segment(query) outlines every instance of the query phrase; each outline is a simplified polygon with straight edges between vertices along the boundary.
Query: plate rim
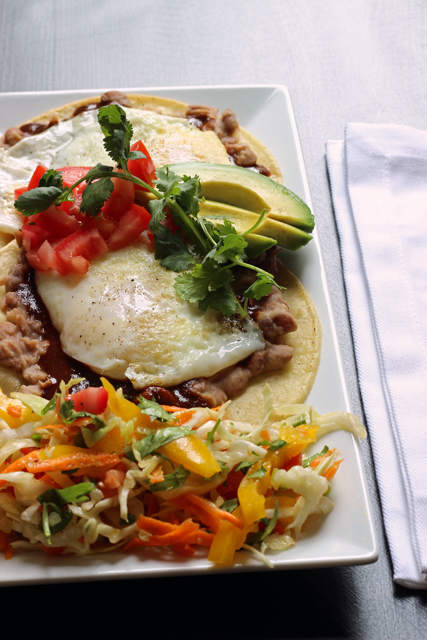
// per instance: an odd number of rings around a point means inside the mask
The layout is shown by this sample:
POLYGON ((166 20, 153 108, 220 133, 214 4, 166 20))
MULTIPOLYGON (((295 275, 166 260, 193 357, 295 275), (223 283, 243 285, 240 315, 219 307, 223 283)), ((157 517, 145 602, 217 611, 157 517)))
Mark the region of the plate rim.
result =
MULTIPOLYGON (((138 568, 132 571, 125 570, 107 571, 101 574, 91 572, 90 564, 83 564, 83 570, 69 571, 68 563, 62 565, 64 571, 63 575, 54 570, 62 568, 56 564, 46 563, 46 559, 43 555, 44 562, 29 565, 36 572, 30 577, 12 577, 4 579, 0 576, 0 586, 13 586, 22 584, 73 582, 81 580, 104 580, 129 578, 133 579, 160 576, 196 575, 214 573, 228 573, 267 570, 263 564, 234 565, 226 568, 213 567, 208 564, 204 566, 161 566, 155 569, 144 569, 144 561, 140 559, 138 568), (37 575, 38 568, 42 569, 42 564, 47 564, 49 569, 53 569, 53 576, 48 570, 46 575, 37 575)), ((379 554, 378 540, 374 520, 373 510, 359 444, 352 435, 354 453, 359 475, 371 538, 370 548, 354 555, 344 554, 335 558, 328 558, 285 560, 273 564, 276 570, 292 570, 368 564, 377 561, 379 554)), ((296 119, 289 90, 285 84, 249 84, 229 85, 201 85, 145 87, 124 87, 115 90, 132 93, 146 93, 153 96, 157 92, 164 93, 206 90, 212 91, 225 90, 243 92, 256 89, 282 93, 285 100, 297 158, 298 167, 304 191, 304 197, 309 207, 313 210, 312 200, 304 160, 296 119)), ((351 406, 349 392, 331 299, 330 290, 325 271, 322 248, 315 228, 313 237, 319 257, 322 285, 335 352, 342 392, 347 410, 351 412, 351 406)), ((112 89, 83 89, 5 92, 0 93, 0 102, 4 99, 27 99, 32 97, 69 96, 71 101, 76 100, 81 96, 96 95, 112 89)), ((82 556, 87 560, 96 556, 82 556)), ((64 557, 75 560, 76 556, 64 557)))

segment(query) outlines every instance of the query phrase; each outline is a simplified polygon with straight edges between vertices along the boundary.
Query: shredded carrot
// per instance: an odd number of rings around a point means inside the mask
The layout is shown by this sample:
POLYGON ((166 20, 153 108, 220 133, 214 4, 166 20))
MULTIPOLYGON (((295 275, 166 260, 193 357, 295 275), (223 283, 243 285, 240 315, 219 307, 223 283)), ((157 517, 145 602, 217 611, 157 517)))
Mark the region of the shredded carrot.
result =
POLYGON ((8 406, 6 410, 8 414, 12 417, 20 417, 22 413, 22 407, 10 404, 8 406))
POLYGON ((63 551, 66 548, 64 547, 48 547, 42 544, 42 550, 48 555, 60 555, 63 551))
POLYGON ((170 513, 168 517, 168 522, 171 524, 175 525, 179 525, 180 523, 179 519, 178 518, 175 513, 170 513))
POLYGON ((337 461, 323 474, 323 478, 324 477, 329 481, 333 478, 339 467, 343 459, 337 461))
MULTIPOLYGON (((140 538, 133 538, 124 548, 125 552, 134 546, 145 546, 149 547, 156 546, 163 546, 179 544, 191 544, 190 539, 193 540, 192 534, 193 534, 199 530, 199 525, 193 522, 190 518, 179 525, 172 525, 168 523, 162 523, 167 524, 172 528, 166 533, 157 535, 153 533, 148 540, 143 540, 140 538)), ((140 527, 140 517, 138 520, 138 527, 146 531, 145 527, 140 527)))
POLYGON ((74 453, 72 454, 59 456, 55 458, 38 461, 40 460, 29 459, 26 465, 28 471, 33 473, 48 472, 56 470, 66 471, 76 469, 80 470, 95 467, 114 466, 120 462, 120 458, 115 454, 98 454, 74 453))
POLYGON ((261 438, 267 441, 270 441, 270 435, 268 431, 269 430, 262 430, 260 433, 261 438))
POLYGON ((234 515, 215 506, 212 502, 192 493, 188 493, 174 501, 191 513, 215 533, 218 531, 220 524, 222 520, 227 520, 239 529, 243 529, 243 522, 234 515))
POLYGON ((123 550, 127 551, 136 546, 144 546, 148 547, 157 546, 172 546, 178 551, 190 554, 191 552, 187 545, 192 545, 196 544, 204 546, 211 546, 214 536, 204 530, 200 529, 199 525, 190 519, 185 520, 182 524, 177 525, 144 516, 138 518, 137 524, 140 529, 152 535, 147 541, 140 538, 135 538, 129 541, 123 550))
POLYGON ((164 480, 164 475, 162 466, 159 464, 153 471, 149 476, 150 482, 152 484, 156 483, 161 482, 164 480))
POLYGON ((319 465, 321 461, 331 456, 336 449, 329 449, 324 455, 320 455, 310 462, 310 467, 315 468, 319 465))
POLYGON ((6 560, 8 560, 12 557, 13 553, 13 548, 10 543, 10 536, 4 532, 0 530, 0 551, 4 552, 4 556, 6 560))
POLYGON ((54 430, 61 429, 65 434, 70 435, 75 435, 80 432, 80 428, 73 423, 69 425, 59 424, 47 425, 40 427, 35 428, 35 432, 50 430, 54 430))
MULTIPOLYGON (((2 473, 11 473, 21 471, 26 468, 27 463, 30 462, 38 457, 39 449, 35 449, 22 456, 9 465, 4 469, 2 473)), ((0 480, 0 488, 7 484, 5 480, 0 480)))
POLYGON ((178 416, 176 422, 175 421, 175 426, 180 426, 186 422, 191 419, 192 415, 194 414, 194 410, 192 408, 191 410, 185 411, 178 416))

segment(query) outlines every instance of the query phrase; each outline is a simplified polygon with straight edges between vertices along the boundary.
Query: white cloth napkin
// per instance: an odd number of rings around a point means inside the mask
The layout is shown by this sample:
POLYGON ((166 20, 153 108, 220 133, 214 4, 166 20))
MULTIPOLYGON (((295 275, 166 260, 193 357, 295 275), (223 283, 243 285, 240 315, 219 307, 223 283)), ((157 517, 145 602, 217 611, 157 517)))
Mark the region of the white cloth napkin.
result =
POLYGON ((381 498, 385 527, 392 558, 394 581, 410 588, 427 588, 427 132, 396 125, 378 125, 351 123, 346 128, 344 141, 327 142, 326 153, 334 210, 340 239, 342 260, 360 384, 381 498))

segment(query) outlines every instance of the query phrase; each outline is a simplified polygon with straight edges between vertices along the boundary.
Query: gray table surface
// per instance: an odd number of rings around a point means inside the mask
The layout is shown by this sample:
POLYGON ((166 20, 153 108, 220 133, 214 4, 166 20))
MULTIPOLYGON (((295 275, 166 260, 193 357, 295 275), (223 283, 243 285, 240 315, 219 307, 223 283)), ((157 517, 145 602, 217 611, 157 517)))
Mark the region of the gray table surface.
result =
MULTIPOLYGON (((324 155, 325 140, 342 138, 345 124, 350 121, 399 123, 427 130, 427 28, 426 5, 423 0, 264 0, 183 0, 179 3, 165 0, 0 0, 0 92, 159 86, 273 84, 286 85, 291 91, 317 222, 354 412, 363 415, 348 318, 337 234, 333 216, 324 155)), ((180 578, 79 585, 78 592, 83 607, 98 609, 114 592, 118 600, 114 606, 128 608, 126 600, 131 597, 133 614, 120 625, 124 632, 134 629, 138 618, 164 623, 166 614, 175 632, 184 623, 189 637, 304 638, 427 638, 427 593, 394 587, 369 444, 365 442, 362 447, 380 543, 380 558, 374 565, 320 570, 205 577, 180 578), (209 622, 194 626, 198 612, 209 622)), ((60 605, 64 595, 76 594, 76 586, 19 587, 19 595, 39 602, 49 600, 50 612, 60 605)), ((8 603, 16 600, 17 589, 10 589, 8 603)))

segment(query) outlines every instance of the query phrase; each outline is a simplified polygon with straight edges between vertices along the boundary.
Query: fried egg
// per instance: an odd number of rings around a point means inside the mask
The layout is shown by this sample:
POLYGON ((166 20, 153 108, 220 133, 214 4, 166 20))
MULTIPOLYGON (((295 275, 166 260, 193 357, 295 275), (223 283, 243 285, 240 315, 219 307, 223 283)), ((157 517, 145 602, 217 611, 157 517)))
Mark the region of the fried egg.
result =
POLYGON ((54 271, 36 272, 37 289, 50 314, 51 321, 59 333, 63 349, 68 355, 87 365, 97 373, 120 380, 129 379, 137 390, 151 385, 172 386, 196 377, 208 377, 242 360, 257 350, 266 348, 259 326, 251 320, 239 321, 231 320, 212 310, 202 313, 195 304, 190 304, 178 297, 173 286, 175 274, 164 269, 141 239, 124 249, 102 255, 92 262, 86 275, 61 276, 54 271))
MULTIPOLYGON (((99 162, 109 165, 113 164, 103 146, 103 135, 97 120, 97 110, 91 110, 61 122, 36 135, 24 138, 8 150, 0 149, 0 231, 11 234, 22 226, 22 218, 14 208, 14 189, 27 185, 35 168, 39 164, 56 169, 66 166, 93 166, 99 162)), ((226 149, 213 131, 204 132, 191 125, 186 118, 161 115, 153 111, 125 108, 126 115, 134 130, 133 140, 141 140, 146 144, 156 168, 167 164, 190 161, 205 161, 222 164, 230 164, 226 149)))

